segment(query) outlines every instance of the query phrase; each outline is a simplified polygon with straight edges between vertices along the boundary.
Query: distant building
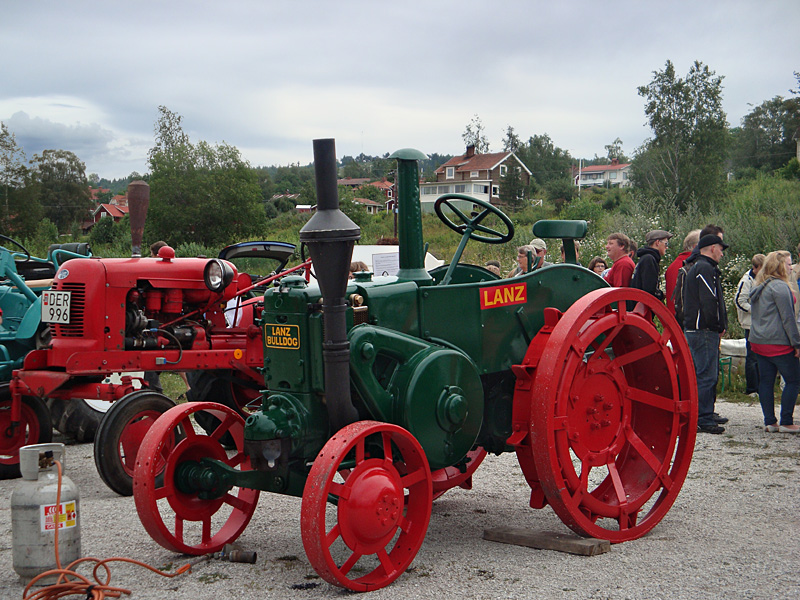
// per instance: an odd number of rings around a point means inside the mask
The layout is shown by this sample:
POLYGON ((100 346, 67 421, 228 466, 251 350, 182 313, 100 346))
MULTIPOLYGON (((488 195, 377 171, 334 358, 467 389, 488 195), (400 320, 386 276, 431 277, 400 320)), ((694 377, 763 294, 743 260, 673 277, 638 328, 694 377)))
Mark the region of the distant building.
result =
POLYGON ((384 204, 370 199, 362 198, 354 198, 354 202, 359 205, 365 207, 367 214, 376 214, 384 210, 384 204))
MULTIPOLYGON (((465 194, 492 204, 499 204, 501 181, 510 168, 518 169, 523 186, 528 187, 532 173, 513 152, 477 154, 471 144, 463 155, 454 157, 439 167, 435 172, 437 178, 436 182, 420 182, 421 207, 424 212, 432 212, 435 201, 442 195, 452 193, 465 194)), ((472 206, 467 206, 468 202, 455 201, 454 205, 463 204, 466 210, 472 210, 472 206)))
POLYGON ((597 165, 585 166, 581 168, 573 166, 573 177, 574 185, 581 187, 605 186, 614 187, 627 187, 631 185, 630 176, 630 170, 633 163, 619 163, 618 159, 613 159, 609 165, 597 165))

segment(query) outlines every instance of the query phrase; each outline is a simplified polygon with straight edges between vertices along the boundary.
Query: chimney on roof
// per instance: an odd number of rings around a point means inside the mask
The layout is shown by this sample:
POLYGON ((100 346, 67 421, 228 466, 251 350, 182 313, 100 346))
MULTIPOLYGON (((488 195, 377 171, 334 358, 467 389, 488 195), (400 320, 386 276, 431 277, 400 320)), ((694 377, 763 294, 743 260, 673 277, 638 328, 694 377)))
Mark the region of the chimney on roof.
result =
POLYGON ((475 155, 475 144, 471 144, 467 146, 466 151, 465 157, 469 158, 475 155))
POLYGON ((611 161, 611 165, 617 165, 619 164, 619 160, 617 158, 613 158, 611 161))

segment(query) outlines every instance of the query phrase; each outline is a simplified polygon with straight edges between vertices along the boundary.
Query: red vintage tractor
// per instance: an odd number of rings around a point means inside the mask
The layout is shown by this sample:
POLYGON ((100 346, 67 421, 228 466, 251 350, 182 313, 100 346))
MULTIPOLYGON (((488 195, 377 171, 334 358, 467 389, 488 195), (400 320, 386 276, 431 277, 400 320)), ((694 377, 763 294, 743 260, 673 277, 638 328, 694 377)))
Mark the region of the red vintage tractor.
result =
MULTIPOLYGON (((42 321, 49 324, 51 341, 48 346, 28 352, 21 368, 14 371, 7 396, 0 398, 3 431, 0 435, 0 477, 18 477, 18 448, 49 436, 50 420, 45 418, 44 402, 57 406, 90 399, 113 402, 99 424, 95 438, 95 460, 100 476, 111 489, 123 495, 131 495, 134 461, 142 438, 157 417, 175 404, 169 397, 153 391, 137 378, 125 375, 116 383, 106 378, 113 373, 180 371, 189 372, 195 385, 192 400, 214 399, 242 413, 247 403, 258 397, 264 379, 259 372, 264 360, 260 328, 255 324, 260 313, 259 296, 249 297, 251 291, 305 265, 281 272, 295 247, 277 242, 248 242, 227 247, 220 258, 176 258, 172 247, 160 248, 158 258, 89 258, 67 262, 55 274, 51 288, 42 293, 42 321), (277 272, 254 283, 250 274, 240 272, 232 261, 278 258, 277 272)), ((150 190, 144 182, 134 182, 128 190, 131 205, 146 204, 150 190)), ((198 420, 213 427, 213 418, 200 413, 198 420)))

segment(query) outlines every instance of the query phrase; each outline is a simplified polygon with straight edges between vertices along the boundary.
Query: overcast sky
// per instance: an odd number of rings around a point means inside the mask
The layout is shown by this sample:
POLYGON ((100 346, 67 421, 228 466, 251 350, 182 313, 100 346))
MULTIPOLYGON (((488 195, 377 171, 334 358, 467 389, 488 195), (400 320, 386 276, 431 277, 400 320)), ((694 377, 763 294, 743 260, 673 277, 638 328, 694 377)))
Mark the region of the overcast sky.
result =
POLYGON ((737 125, 751 107, 797 87, 792 71, 800 71, 800 0, 704 0, 661 2, 460 0, 427 2, 268 0, 121 2, 0 0, 0 116, 29 157, 48 148, 70 150, 86 163, 86 172, 113 179, 144 172, 160 104, 181 115, 190 140, 233 144, 253 166, 311 162, 313 138, 335 137, 338 155, 380 155, 410 146, 427 153, 456 154, 463 152, 462 132, 475 113, 482 119, 492 151, 500 151, 506 126, 511 125, 522 139, 545 133, 575 157, 604 156, 604 145, 620 137, 629 156, 649 135, 637 86, 646 85, 669 58, 683 77, 696 59, 724 77, 724 106, 730 125, 737 125))

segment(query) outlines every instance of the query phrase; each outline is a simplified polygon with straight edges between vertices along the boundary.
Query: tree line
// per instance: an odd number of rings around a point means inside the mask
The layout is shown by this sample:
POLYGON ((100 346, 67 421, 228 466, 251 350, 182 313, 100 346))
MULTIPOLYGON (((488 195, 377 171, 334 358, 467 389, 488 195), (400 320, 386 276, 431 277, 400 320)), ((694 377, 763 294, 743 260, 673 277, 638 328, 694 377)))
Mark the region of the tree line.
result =
MULTIPOLYGON (((154 133, 154 145, 148 153, 148 173, 110 181, 85 172, 85 165, 73 152, 46 149, 29 160, 4 123, 0 124, 0 231, 25 239, 44 226, 65 233, 80 234, 79 225, 96 205, 89 192, 89 184, 110 189, 98 202, 123 191, 131 180, 142 178, 151 184, 151 201, 146 236, 169 239, 174 245, 195 241, 210 246, 261 235, 267 221, 294 209, 296 204, 315 204, 314 165, 252 167, 233 145, 191 141, 181 127, 182 117, 161 105, 154 133)), ((723 78, 697 60, 683 77, 668 60, 662 70, 654 71, 652 81, 636 89, 644 101, 644 111, 652 136, 628 158, 619 137, 605 147, 605 154, 584 161, 584 165, 632 161, 633 196, 669 203, 679 209, 707 212, 725 197, 729 175, 738 180, 770 174, 788 179, 800 179, 794 137, 800 129, 800 73, 794 73, 799 89, 789 90, 791 97, 776 96, 753 108, 737 127, 731 127, 722 108, 723 78)), ((560 147, 545 133, 521 137, 510 124, 503 135, 502 151, 512 151, 532 173, 530 185, 524 186, 518 170, 509 169, 501 185, 501 199, 508 207, 521 207, 531 198, 547 199, 559 208, 570 205, 576 192, 571 176, 578 160, 560 147)), ((340 176, 393 181, 395 164, 388 156, 342 156, 340 176)), ((461 136, 466 145, 474 144, 478 152, 490 152, 485 128, 476 114, 461 136)), ((423 177, 433 178, 435 169, 453 156, 433 153, 420 165, 423 177)), ((361 188, 358 194, 380 200, 378 189, 361 188)), ((345 204, 352 200, 352 193, 342 191, 345 204)))

